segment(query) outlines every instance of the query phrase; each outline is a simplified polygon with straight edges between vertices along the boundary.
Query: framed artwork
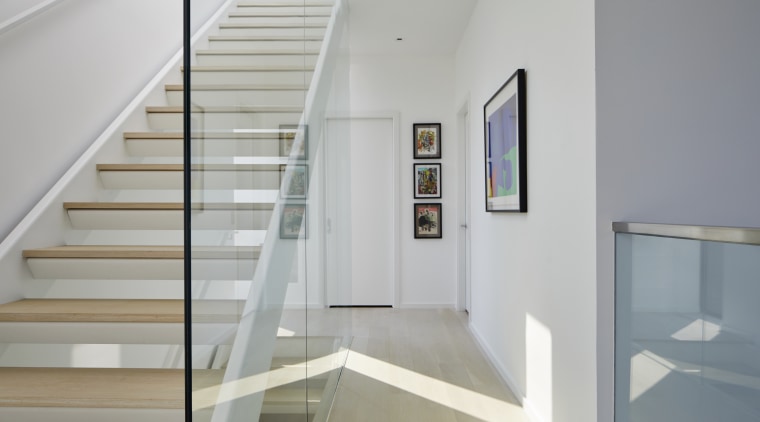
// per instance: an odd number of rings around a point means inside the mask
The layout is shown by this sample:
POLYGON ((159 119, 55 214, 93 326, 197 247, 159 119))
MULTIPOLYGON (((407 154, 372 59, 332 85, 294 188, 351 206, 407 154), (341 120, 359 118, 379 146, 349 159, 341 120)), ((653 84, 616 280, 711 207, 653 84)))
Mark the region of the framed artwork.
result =
POLYGON ((414 149, 414 159, 441 158, 441 123, 417 123, 413 125, 414 149))
POLYGON ((302 227, 303 229, 303 238, 307 238, 308 233, 307 226, 307 208, 306 204, 300 203, 286 203, 281 206, 280 231, 280 239, 297 239, 301 237, 302 227))
POLYGON ((308 165, 304 164, 294 164, 284 165, 280 165, 280 197, 287 199, 306 199, 308 192, 308 165))
POLYGON ((415 203, 414 206, 414 238, 442 238, 442 203, 415 203))
POLYGON ((426 164, 416 163, 414 165, 414 198, 441 198, 441 192, 442 188, 441 181, 441 163, 426 164))
POLYGON ((526 100, 526 78, 524 69, 518 69, 487 102, 484 107, 486 212, 527 212, 527 152, 526 143, 527 139, 526 100))
POLYGON ((306 125, 281 124, 279 127, 279 146, 280 156, 286 157, 290 157, 294 147, 296 147, 298 152, 292 158, 299 160, 304 160, 308 159, 308 133, 306 125))

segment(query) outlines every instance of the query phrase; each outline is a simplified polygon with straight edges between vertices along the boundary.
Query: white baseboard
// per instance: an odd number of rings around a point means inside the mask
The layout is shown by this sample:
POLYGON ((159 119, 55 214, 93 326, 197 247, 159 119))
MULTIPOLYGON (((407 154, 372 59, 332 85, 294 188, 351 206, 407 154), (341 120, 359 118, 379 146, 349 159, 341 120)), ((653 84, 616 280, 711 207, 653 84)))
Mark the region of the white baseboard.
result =
POLYGON ((495 369, 500 378, 513 393, 531 422, 546 422, 540 415, 532 401, 528 399, 509 373, 499 361, 496 357, 492 350, 484 340, 475 327, 470 323, 467 327, 475 340, 476 344, 486 357, 489 362, 495 369))
POLYGON ((455 309, 455 304, 423 304, 405 303, 398 306, 399 309, 455 309))

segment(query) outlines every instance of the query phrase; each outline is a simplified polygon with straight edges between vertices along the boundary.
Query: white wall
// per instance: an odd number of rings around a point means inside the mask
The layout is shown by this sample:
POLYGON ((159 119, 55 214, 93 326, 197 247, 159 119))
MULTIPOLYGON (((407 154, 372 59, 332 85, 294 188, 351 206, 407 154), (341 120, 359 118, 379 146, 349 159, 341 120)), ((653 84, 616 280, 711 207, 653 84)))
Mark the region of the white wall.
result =
POLYGON ((398 113, 400 120, 400 149, 398 158, 400 167, 400 190, 399 195, 400 217, 400 281, 399 304, 403 307, 428 306, 454 306, 456 299, 456 260, 457 148, 456 116, 453 99, 454 73, 453 56, 351 56, 350 101, 352 112, 361 115, 368 113, 398 113), (442 200, 415 201, 413 197, 413 148, 412 123, 427 123, 442 122, 442 159, 428 162, 442 162, 442 200), (413 233, 413 202, 443 202, 442 239, 414 239, 413 233))
POLYGON ((760 227, 760 167, 756 164, 760 153, 758 108, 760 63, 760 27, 756 23, 760 10, 759 2, 739 0, 721 2, 681 0, 665 2, 629 2, 597 0, 596 15, 597 107, 597 243, 599 362, 599 421, 612 421, 612 369, 614 269, 612 221, 623 221, 760 227))
POLYGON ((470 100, 472 156, 472 297, 471 326, 480 340, 535 420, 562 422, 594 421, 596 414, 596 317, 595 234, 594 1, 569 1, 529 2, 513 0, 479 0, 456 56, 456 107, 470 100), (528 213, 485 213, 482 106, 518 67, 527 71, 528 213))
POLYGON ((0 4, 0 23, 5 22, 47 1, 48 0, 3 0, 0 4))
MULTIPOLYGON (((150 0, 68 0, 0 36, 0 110, 0 198, 0 240, 5 237, 115 117, 182 45, 182 4, 180 0, 155 2, 150 0)), ((212 2, 199 1, 193 15, 196 26, 223 2, 217 0, 212 2)))

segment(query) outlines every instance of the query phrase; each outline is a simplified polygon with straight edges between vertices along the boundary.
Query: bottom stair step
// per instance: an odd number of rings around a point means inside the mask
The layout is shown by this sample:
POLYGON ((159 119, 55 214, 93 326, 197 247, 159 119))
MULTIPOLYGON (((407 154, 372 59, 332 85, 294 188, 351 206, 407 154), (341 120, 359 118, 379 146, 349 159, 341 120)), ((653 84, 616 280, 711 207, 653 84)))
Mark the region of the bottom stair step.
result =
POLYGON ((121 408, 160 409, 184 409, 184 370, 170 369, 98 369, 88 368, 0 368, 0 407, 121 408))

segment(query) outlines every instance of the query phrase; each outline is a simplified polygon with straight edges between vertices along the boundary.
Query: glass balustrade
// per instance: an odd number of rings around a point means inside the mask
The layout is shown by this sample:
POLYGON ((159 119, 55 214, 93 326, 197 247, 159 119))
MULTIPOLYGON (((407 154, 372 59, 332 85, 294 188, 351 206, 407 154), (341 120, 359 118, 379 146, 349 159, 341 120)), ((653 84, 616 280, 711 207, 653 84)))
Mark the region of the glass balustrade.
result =
POLYGON ((760 294, 760 233, 757 229, 732 229, 674 226, 619 224, 617 228, 616 241, 616 347, 615 417, 616 422, 709 422, 720 421, 747 422, 760 420, 760 308, 756 305, 760 294))
MULTIPOLYGON (((345 2, 287 1, 257 2, 233 0, 206 36, 199 38, 192 48, 189 93, 190 110, 189 180, 189 194, 191 273, 189 284, 191 319, 192 400, 188 404, 194 421, 325 421, 346 355, 349 335, 347 313, 325 309, 327 290, 344 292, 351 287, 339 285, 327 276, 339 262, 326 248, 332 235, 329 215, 349 198, 333 194, 336 179, 348 176, 327 170, 325 163, 343 159, 338 154, 326 158, 324 116, 349 109, 346 60, 342 60, 347 43, 345 2)), ((350 255, 339 258, 350 263, 350 255)))

